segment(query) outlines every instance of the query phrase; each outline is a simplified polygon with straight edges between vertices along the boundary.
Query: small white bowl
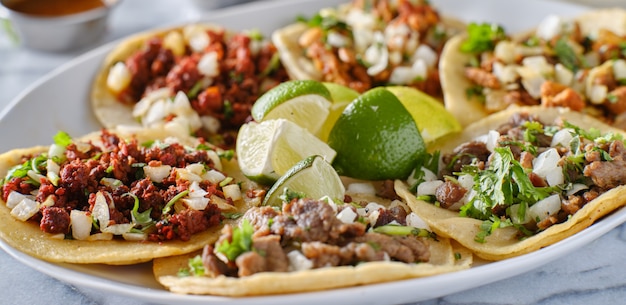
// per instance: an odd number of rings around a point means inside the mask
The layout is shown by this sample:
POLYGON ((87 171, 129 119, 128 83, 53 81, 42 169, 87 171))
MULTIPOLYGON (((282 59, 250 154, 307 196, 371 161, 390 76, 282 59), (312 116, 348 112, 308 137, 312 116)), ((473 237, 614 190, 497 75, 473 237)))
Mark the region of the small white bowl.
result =
POLYGON ((103 6, 86 11, 72 14, 52 17, 31 15, 19 12, 11 9, 11 3, 16 0, 0 0, 0 17, 8 18, 20 41, 25 46, 34 49, 45 51, 59 52, 74 49, 88 45, 98 40, 106 30, 107 24, 107 20, 111 10, 120 0, 111 0, 105 1, 103 6))

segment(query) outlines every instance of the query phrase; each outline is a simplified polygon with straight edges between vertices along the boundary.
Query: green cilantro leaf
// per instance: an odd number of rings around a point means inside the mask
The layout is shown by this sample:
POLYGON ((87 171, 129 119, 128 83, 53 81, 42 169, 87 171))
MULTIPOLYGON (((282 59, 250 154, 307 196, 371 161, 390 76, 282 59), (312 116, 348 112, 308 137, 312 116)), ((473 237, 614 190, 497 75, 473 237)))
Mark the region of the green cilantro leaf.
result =
POLYGON ((470 23, 467 28, 468 38, 462 43, 460 48, 463 53, 480 53, 493 50, 497 42, 506 38, 505 30, 500 25, 489 23, 484 23, 480 24, 474 23, 470 23))
POLYGON ((70 135, 68 133, 61 131, 58 132, 58 133, 53 136, 54 143, 60 146, 65 147, 72 143, 72 139, 70 135))
POLYGON ((224 254, 229 261, 234 261, 237 257, 243 253, 248 252, 252 250, 252 234, 254 233, 254 229, 247 219, 244 219, 239 227, 233 229, 232 237, 232 241, 227 240, 223 242, 217 246, 216 251, 220 253, 224 254))

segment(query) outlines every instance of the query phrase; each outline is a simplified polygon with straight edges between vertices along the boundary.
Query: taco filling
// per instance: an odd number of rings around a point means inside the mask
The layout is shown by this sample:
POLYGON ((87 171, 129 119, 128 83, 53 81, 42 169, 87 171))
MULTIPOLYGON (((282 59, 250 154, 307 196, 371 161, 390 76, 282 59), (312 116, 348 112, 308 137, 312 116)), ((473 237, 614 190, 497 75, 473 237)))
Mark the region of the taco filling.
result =
POLYGON ((103 130, 99 142, 72 140, 66 133, 60 132, 55 137, 55 142, 46 152, 23 156, 21 162, 10 169, 2 181, 2 198, 13 217, 23 222, 38 226, 50 239, 99 240, 143 240, 157 242, 177 240, 188 241, 193 235, 220 224, 224 217, 222 213, 234 209, 234 202, 242 198, 239 186, 221 171, 221 160, 217 150, 206 145, 191 148, 174 141, 155 141, 141 144, 134 140, 126 141, 114 134, 103 130))
POLYGON ((196 275, 215 277, 222 275, 237 277, 242 277, 261 272, 285 272, 337 266, 353 265, 363 262, 395 260, 406 263, 428 262, 430 255, 427 237, 435 237, 429 231, 408 225, 414 220, 415 214, 409 214, 401 204, 388 209, 378 203, 347 203, 337 204, 323 200, 300 199, 296 198, 284 204, 281 210, 268 206, 253 208, 246 212, 239 227, 224 226, 220 237, 215 244, 206 246, 201 257, 190 260, 190 270, 196 270, 196 275))
POLYGON ((349 87, 359 92, 363 92, 375 86, 392 84, 413 86, 433 96, 441 96, 437 65, 440 52, 452 30, 442 19, 437 11, 426 1, 361 1, 357 0, 337 8, 324 9, 308 20, 301 18, 299 23, 278 31, 273 35, 273 40, 279 49, 284 63, 294 78, 303 78, 338 83, 349 87))
POLYGON ((579 211, 605 193, 626 183, 626 152, 623 135, 619 133, 602 133, 595 128, 584 129, 565 119, 558 119, 554 122, 545 122, 525 112, 516 112, 508 121, 499 127, 460 145, 450 152, 434 153, 425 161, 410 183, 418 199, 432 204, 440 208, 455 211, 458 216, 476 219, 483 222, 473 240, 479 243, 486 242, 486 237, 499 228, 515 227, 518 240, 541 233, 552 226, 569 221, 579 211))
POLYGON ((187 25, 180 30, 174 29, 166 33, 143 38, 141 46, 126 58, 110 64, 102 73, 107 73, 106 84, 95 84, 101 86, 105 85, 118 102, 133 106, 132 116, 145 127, 166 124, 184 134, 196 132, 200 135, 207 136, 222 133, 226 139, 215 140, 219 143, 233 144, 234 131, 249 118, 252 105, 260 95, 280 82, 288 80, 287 74, 281 64, 275 48, 257 31, 231 33, 222 28, 199 25, 187 25))
POLYGON ((569 19, 553 15, 544 19, 532 33, 520 38, 510 38, 502 27, 494 24, 471 24, 468 28, 468 36, 453 46, 459 49, 451 51, 466 53, 469 60, 465 62, 464 75, 469 82, 466 92, 466 98, 481 101, 487 114, 500 111, 512 105, 524 106, 533 105, 541 105, 547 107, 566 107, 589 114, 617 127, 626 128, 626 66, 625 37, 622 29, 614 29, 607 27, 591 30, 586 29, 588 23, 594 23, 599 18, 625 18, 624 13, 617 11, 621 16, 599 15, 592 18, 569 19))
POLYGON ((217 241, 204 247, 202 254, 156 259, 152 270, 159 282, 175 293, 207 294, 233 296, 267 295, 322 290, 434 275, 469 268, 473 260, 472 253, 444 238, 439 238, 423 227, 423 222, 400 201, 393 201, 384 205, 372 201, 354 202, 348 195, 345 200, 350 202, 333 202, 326 197, 318 200, 295 197, 283 204, 282 209, 267 206, 251 208, 242 218, 238 227, 226 225, 217 241))

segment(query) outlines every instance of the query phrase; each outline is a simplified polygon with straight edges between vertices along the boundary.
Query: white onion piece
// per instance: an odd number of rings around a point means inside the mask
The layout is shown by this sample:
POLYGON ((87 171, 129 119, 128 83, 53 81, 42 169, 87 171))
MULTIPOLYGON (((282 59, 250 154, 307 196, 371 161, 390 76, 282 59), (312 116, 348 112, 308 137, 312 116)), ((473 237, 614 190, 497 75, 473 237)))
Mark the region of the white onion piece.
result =
POLYGON ((427 181, 420 184, 417 188, 417 194, 418 196, 429 195, 435 195, 436 189, 443 184, 444 184, 444 182, 440 180, 435 180, 433 181, 427 181))
POLYGON ((109 69, 109 72, 107 76, 106 84, 109 89, 115 93, 118 93, 128 87, 131 81, 132 77, 130 71, 127 67, 123 61, 119 61, 109 69))
POLYGON ((41 179, 47 180, 47 177, 40 174, 32 170, 28 170, 27 172, 27 176, 36 181, 39 182, 41 181, 41 179))
POLYGON ((206 151, 209 158, 214 164, 213 168, 217 169, 215 170, 221 171, 222 169, 222 165, 221 160, 217 152, 212 150, 208 150, 206 151))
POLYGON ((563 170, 561 166, 556 166, 554 169, 549 172, 546 176, 546 182, 547 182, 549 186, 553 186, 558 185, 565 183, 565 177, 563 173, 563 170))
POLYGON ((375 188, 372 183, 368 182, 358 182, 354 183, 350 183, 347 188, 346 192, 350 193, 363 194, 369 194, 374 195, 376 192, 375 188))
POLYGON ((80 240, 84 240, 88 238, 90 234, 92 225, 92 219, 85 211, 73 210, 70 213, 70 219, 72 235, 74 239, 80 240))
POLYGON ((209 198, 200 197, 197 197, 193 198, 184 198, 180 200, 185 203, 188 208, 195 210, 204 210, 208 204, 210 200, 209 198))
POLYGON ((566 192, 566 195, 569 196, 574 194, 581 190, 588 189, 588 186, 584 184, 583 184, 575 183, 577 184, 573 184, 571 189, 566 192))
POLYGON ((149 178, 152 181, 158 183, 162 182, 163 180, 169 176, 172 168, 170 165, 162 165, 158 166, 144 166, 143 168, 145 176, 149 178))
POLYGON ((219 197, 215 195, 212 195, 210 198, 210 202, 216 205, 222 210, 231 210, 236 208, 232 205, 228 203, 228 201, 223 198, 219 197))
POLYGON ((293 271, 308 270, 313 268, 313 262, 310 260, 299 251, 297 250, 291 250, 287 255, 287 257, 289 261, 289 271, 293 271))
POLYGON ((104 232, 103 230, 107 227, 110 219, 110 215, 109 208, 107 203, 106 198, 102 191, 96 192, 95 202, 91 212, 92 212, 92 217, 98 220, 99 226, 100 226, 100 230, 104 232))
POLYGON ((64 159, 65 157, 66 148, 62 146, 55 143, 54 143, 49 147, 48 152, 48 158, 50 159, 55 158, 64 159))
POLYGON ((468 174, 466 174, 459 176, 457 179, 458 182, 464 189, 469 190, 473 188, 474 182, 474 178, 472 175, 468 174))
POLYGON ((242 199, 241 189, 240 189, 239 185, 235 184, 230 184, 223 187, 222 188, 225 198, 230 199, 234 202, 235 202, 242 199))
POLYGON ((557 82, 567 86, 571 85, 574 79, 574 73, 568 69, 563 65, 561 63, 557 63, 555 66, 555 79, 557 82))
POLYGON ((558 152, 555 148, 551 148, 538 155, 533 161, 533 172, 539 176, 545 179, 551 171, 557 170, 557 165, 561 157, 558 152))
POLYGON ((218 56, 216 52, 208 52, 203 55, 200 59, 197 65, 197 68, 200 73, 208 77, 215 77, 219 75, 219 67, 218 56))
POLYGON ((406 224, 409 226, 422 229, 431 230, 428 224, 420 217, 417 214, 413 213, 409 213, 406 217, 406 224))
POLYGON ((519 210, 521 206, 520 204, 514 204, 509 207, 509 212, 511 220, 514 224, 525 224, 529 222, 530 218, 528 213, 528 208, 525 212, 524 215, 520 216, 519 214, 519 210))
POLYGON ((13 207, 10 213, 13 217, 22 221, 26 221, 33 216, 39 211, 39 207, 38 203, 34 200, 28 198, 24 198, 14 207, 13 207))
POLYGON ((548 217, 548 216, 556 214, 561 208, 561 200, 559 195, 555 194, 545 198, 539 201, 529 208, 528 215, 532 220, 536 220, 540 221, 548 217))
POLYGON ((568 128, 564 129, 562 129, 555 133, 552 139, 551 146, 552 147, 562 146, 563 147, 569 147, 570 143, 571 142, 573 138, 572 134, 572 130, 568 128))
POLYGON ((500 136, 499 132, 498 132, 494 130, 490 130, 486 135, 479 136, 474 140, 485 143, 487 149, 491 152, 493 152, 495 147, 497 146, 497 141, 499 140, 500 136))
POLYGON ((192 182, 197 181, 195 182, 199 182, 203 180, 201 177, 195 174, 188 171, 190 170, 177 168, 176 171, 176 175, 178 179, 186 180, 192 182))
POLYGON ((622 59, 618 59, 613 61, 613 73, 616 80, 621 80, 626 79, 626 60, 622 59))
POLYGON ((211 169, 202 175, 201 178, 214 184, 217 184, 225 179, 226 177, 224 174, 216 170, 211 169))
POLYGON ((197 181, 195 181, 191 183, 188 189, 189 192, 188 195, 191 198, 198 198, 205 197, 208 193, 206 190, 202 189, 197 181))
POLYGON ((124 233, 128 232, 133 228, 134 224, 130 223, 126 223, 128 224, 116 224, 110 225, 103 229, 100 230, 105 233, 110 233, 116 235, 121 235, 124 233))
POLYGON ((426 66, 426 67, 431 68, 435 67, 437 60, 438 55, 437 54, 432 48, 425 44, 420 44, 413 55, 414 62, 418 59, 422 59, 426 66))
POLYGON ((200 163, 194 163, 186 166, 185 169, 186 169, 192 173, 200 176, 204 173, 205 169, 204 170, 204 165, 200 163))
POLYGON ((357 217, 358 216, 356 212, 351 209, 350 207, 347 207, 342 210, 336 215, 336 218, 340 220, 342 223, 349 224, 353 223, 354 221, 357 217))
POLYGON ((11 191, 7 197, 6 206, 11 209, 18 205, 22 200, 28 198, 32 200, 33 198, 34 200, 34 196, 26 195, 20 193, 16 191, 11 191))

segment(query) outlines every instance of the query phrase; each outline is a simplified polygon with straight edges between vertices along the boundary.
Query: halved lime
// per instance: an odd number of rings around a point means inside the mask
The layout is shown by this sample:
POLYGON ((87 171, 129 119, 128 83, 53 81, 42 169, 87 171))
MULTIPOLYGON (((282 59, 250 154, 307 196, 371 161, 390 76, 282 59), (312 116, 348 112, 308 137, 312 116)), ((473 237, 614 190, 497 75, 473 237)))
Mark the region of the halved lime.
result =
POLYGON ((278 206, 282 206, 282 202, 281 195, 287 190, 301 194, 307 198, 315 199, 319 199, 326 196, 334 200, 344 200, 345 189, 339 176, 331 164, 326 161, 322 156, 314 155, 302 160, 291 168, 271 187, 263 201, 263 205, 278 206))
POLYGON ((315 135, 320 131, 329 113, 331 105, 331 95, 327 88, 320 82, 311 80, 295 80, 282 83, 265 93, 256 101, 251 110, 252 117, 257 121, 263 121, 281 118, 286 119, 299 125, 305 128, 315 135))
POLYGON ((243 174, 251 180, 264 184, 270 185, 286 172, 290 168, 301 160, 311 155, 321 155, 325 160, 332 161, 336 154, 334 150, 305 129, 285 119, 278 119, 259 122, 248 122, 241 127, 238 135, 235 149, 238 162, 243 174))
POLYGON ((409 175, 416 165, 418 156, 425 152, 425 145, 413 118, 397 97, 387 89, 380 87, 369 90, 364 93, 346 107, 330 132, 328 143, 338 154, 332 164, 339 174, 355 178, 369 180, 404 179, 409 175))

